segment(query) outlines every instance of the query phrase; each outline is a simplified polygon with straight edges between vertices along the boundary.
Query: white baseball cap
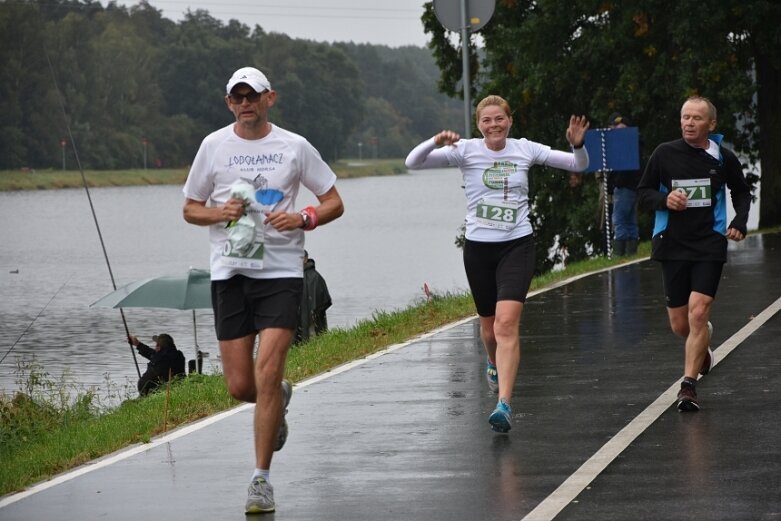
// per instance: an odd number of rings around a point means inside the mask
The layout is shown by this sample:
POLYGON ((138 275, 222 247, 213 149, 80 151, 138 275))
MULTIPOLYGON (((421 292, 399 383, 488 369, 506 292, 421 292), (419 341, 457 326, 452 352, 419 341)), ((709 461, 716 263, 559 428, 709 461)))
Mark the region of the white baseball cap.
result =
POLYGON ((236 70, 226 85, 226 93, 230 94, 233 88, 237 85, 243 83, 253 88, 256 92, 260 92, 271 89, 270 83, 264 74, 258 69, 251 67, 246 67, 236 70))

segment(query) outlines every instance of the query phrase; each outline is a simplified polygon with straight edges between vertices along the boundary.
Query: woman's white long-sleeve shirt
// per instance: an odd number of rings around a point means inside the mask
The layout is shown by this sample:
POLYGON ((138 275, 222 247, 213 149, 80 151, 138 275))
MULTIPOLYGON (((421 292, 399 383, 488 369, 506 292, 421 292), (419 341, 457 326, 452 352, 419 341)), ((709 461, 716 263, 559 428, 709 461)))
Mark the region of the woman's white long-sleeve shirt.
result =
POLYGON ((481 138, 460 140, 453 145, 438 148, 433 137, 415 147, 406 158, 405 164, 409 170, 448 167, 458 167, 462 173, 467 202, 466 239, 483 242, 499 242, 519 238, 533 233, 529 219, 528 174, 531 165, 543 165, 570 171, 583 171, 588 167, 589 159, 585 146, 570 152, 557 151, 546 145, 523 139, 507 139, 505 147, 500 151, 489 150, 481 138))

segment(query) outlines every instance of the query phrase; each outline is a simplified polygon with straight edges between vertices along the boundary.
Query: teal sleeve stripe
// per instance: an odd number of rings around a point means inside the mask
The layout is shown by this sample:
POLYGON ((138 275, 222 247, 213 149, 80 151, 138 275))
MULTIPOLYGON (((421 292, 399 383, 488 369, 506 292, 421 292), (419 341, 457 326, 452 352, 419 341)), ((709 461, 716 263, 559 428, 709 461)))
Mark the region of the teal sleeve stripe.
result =
MULTIPOLYGON (((667 229, 669 216, 669 212, 666 208, 665 210, 657 210, 655 214, 655 224, 652 236, 656 237, 655 236, 667 229)), ((660 183, 659 190, 662 194, 667 194, 669 191, 665 185, 661 184, 660 183)))
POLYGON ((716 193, 714 210, 714 221, 713 230, 722 235, 726 235, 727 227, 727 215, 726 192, 726 184, 716 193))

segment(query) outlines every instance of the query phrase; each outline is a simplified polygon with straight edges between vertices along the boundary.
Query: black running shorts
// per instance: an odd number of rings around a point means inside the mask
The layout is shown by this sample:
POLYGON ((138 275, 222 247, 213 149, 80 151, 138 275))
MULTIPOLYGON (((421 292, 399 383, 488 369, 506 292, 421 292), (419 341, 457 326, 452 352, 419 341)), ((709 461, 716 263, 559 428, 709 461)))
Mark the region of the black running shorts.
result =
POLYGON ((662 261, 662 267, 666 306, 670 308, 676 308, 688 304, 691 292, 697 292, 715 298, 719 284, 723 267, 723 262, 699 261, 679 261, 662 261))
POLYGON ((245 337, 267 328, 295 329, 298 322, 300 302, 303 290, 303 278, 254 279, 241 275, 235 275, 229 279, 211 282, 212 303, 214 314, 216 335, 219 340, 228 340, 245 337))
POLYGON ((534 271, 535 259, 535 247, 532 234, 521 238, 503 242, 491 243, 466 240, 463 252, 464 264, 469 285, 479 315, 484 317, 495 316, 496 302, 503 300, 525 302, 534 271))

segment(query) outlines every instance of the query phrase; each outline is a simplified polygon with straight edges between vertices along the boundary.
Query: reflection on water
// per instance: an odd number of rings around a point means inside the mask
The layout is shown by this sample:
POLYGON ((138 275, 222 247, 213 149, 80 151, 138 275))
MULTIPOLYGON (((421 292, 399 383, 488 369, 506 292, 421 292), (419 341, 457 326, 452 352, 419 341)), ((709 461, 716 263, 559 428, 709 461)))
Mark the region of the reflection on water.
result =
MULTIPOLYGON (((49 191, 0 193, 0 296, 0 359, 0 390, 17 389, 14 373, 18 360, 34 357, 55 380, 65 371, 83 385, 105 388, 107 379, 119 388, 129 386, 134 393, 137 374, 119 310, 88 307, 113 289, 84 190, 49 191)), ((463 216, 465 203, 457 171, 450 169, 390 177, 340 180, 337 185, 347 208, 342 218, 307 235, 307 249, 327 282, 335 304, 328 313, 330 327, 349 327, 372 316, 373 311, 402 308, 423 296, 422 286, 425 281, 434 292, 463 291, 467 287, 459 252, 453 243, 463 216)), ((145 277, 185 272, 189 267, 208 268, 208 230, 186 224, 180 215, 183 197, 179 186, 90 189, 117 287, 145 277)), ((124 312, 130 332, 149 344, 154 333, 169 332, 188 359, 195 357, 192 311, 128 308, 124 312)), ((212 312, 199 309, 196 313, 197 337, 201 349, 212 354, 205 362, 205 371, 218 369, 212 312)), ((310 193, 302 193, 297 204, 301 207, 316 201, 310 193)), ((143 373, 146 359, 137 359, 143 373)))

